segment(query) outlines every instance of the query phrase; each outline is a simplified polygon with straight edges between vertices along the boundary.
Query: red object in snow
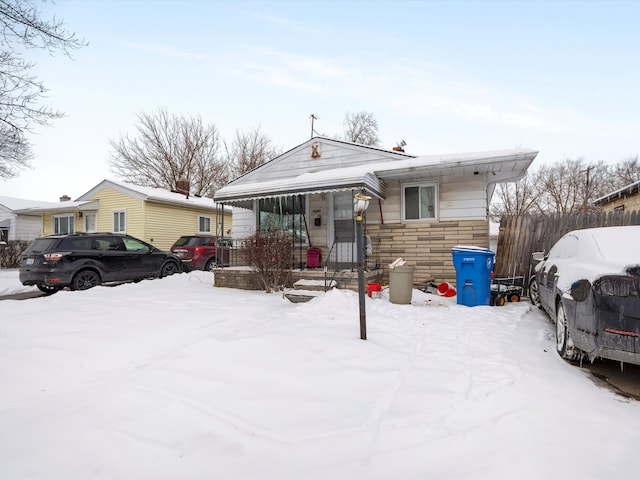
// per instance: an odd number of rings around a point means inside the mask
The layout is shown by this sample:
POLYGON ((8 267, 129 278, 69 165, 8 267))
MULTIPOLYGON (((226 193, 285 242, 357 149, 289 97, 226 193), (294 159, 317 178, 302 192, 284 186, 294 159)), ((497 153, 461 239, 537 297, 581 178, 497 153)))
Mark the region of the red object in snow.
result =
POLYGON ((437 286, 437 293, 442 296, 447 297, 451 297, 456 295, 457 293, 455 289, 452 285, 447 282, 443 282, 437 286))
POLYGON ((372 298, 379 298, 381 290, 382 290, 382 285, 378 283, 371 283, 367 284, 367 292, 369 297, 372 298), (375 295, 372 294, 375 292, 375 295))

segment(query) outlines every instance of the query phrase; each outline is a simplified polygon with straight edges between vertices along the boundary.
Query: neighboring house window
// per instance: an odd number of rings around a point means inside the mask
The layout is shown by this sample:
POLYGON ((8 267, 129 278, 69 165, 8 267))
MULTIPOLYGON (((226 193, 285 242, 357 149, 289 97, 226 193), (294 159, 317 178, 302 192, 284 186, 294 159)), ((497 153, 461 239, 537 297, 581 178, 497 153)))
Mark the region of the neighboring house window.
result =
POLYGON ((211 233, 211 217, 205 216, 199 216, 198 219, 198 232, 201 233, 211 233))
POLYGON ((1 229, 0 227, 0 241, 7 242, 8 242, 8 232, 9 232, 8 228, 6 228, 2 227, 1 229))
POLYGON ((618 212, 624 212, 624 205, 625 204, 614 207, 613 211, 618 212))
POLYGON ((53 228, 54 234, 62 234, 75 233, 75 215, 62 215, 60 216, 53 216, 53 228))
POLYGON ((403 208, 403 219, 407 221, 432 220, 437 218, 438 205, 437 201, 438 197, 437 184, 433 183, 427 183, 425 184, 407 184, 402 186, 403 208))
POLYGON ((126 211, 113 211, 113 233, 126 233, 126 211))

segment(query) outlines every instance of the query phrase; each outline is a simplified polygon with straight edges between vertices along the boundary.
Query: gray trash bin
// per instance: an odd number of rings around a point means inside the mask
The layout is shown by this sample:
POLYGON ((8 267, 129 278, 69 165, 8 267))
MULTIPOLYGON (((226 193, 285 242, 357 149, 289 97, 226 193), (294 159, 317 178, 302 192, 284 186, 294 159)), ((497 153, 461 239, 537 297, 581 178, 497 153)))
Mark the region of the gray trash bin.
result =
POLYGON ((415 267, 413 266, 399 266, 394 268, 389 268, 389 299, 391 303, 398 304, 410 304, 411 302, 413 285, 413 279, 415 267))

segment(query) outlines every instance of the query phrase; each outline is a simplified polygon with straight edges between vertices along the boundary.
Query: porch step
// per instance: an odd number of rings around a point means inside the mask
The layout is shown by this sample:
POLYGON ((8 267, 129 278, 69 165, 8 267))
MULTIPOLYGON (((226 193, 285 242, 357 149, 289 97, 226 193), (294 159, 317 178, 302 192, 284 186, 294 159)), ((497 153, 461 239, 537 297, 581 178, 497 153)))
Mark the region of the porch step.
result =
MULTIPOLYGON (((318 280, 300 279, 293 284, 293 289, 285 293, 285 297, 294 303, 301 303, 310 301, 310 300, 325 293, 325 287, 324 280, 318 280)), ((333 280, 329 286, 328 284, 328 290, 335 288, 338 284, 333 280)))

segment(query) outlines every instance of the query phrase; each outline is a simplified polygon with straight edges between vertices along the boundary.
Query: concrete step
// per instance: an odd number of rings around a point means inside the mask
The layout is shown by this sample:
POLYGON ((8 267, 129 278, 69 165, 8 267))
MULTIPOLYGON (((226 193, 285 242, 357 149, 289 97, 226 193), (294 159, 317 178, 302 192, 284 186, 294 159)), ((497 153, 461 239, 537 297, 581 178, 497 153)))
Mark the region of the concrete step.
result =
MULTIPOLYGON (((325 292, 325 284, 324 280, 301 279, 294 282, 293 286, 295 290, 303 290, 318 291, 325 292)), ((332 281, 328 286, 328 290, 336 287, 338 282, 332 281)))
MULTIPOLYGON (((300 279, 294 283, 294 289, 287 291, 284 295, 288 300, 294 303, 300 303, 307 302, 325 293, 324 288, 325 290, 324 280, 316 280, 300 279)), ((338 284, 334 281, 328 286, 328 290, 335 288, 338 284)))

